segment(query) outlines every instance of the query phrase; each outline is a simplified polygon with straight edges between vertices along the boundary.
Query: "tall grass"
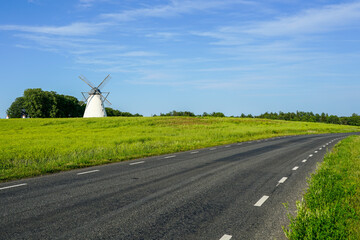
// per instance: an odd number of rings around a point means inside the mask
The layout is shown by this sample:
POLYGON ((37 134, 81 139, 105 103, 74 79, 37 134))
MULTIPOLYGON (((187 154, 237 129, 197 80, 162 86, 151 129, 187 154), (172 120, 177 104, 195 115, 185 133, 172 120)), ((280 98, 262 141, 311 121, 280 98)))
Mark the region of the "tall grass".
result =
POLYGON ((290 224, 288 228, 284 228, 285 235, 290 239, 360 239, 360 136, 352 136, 343 141, 335 147, 333 153, 327 155, 317 172, 311 178, 309 182, 309 188, 302 201, 297 203, 297 217, 289 214, 290 224))
POLYGON ((325 124, 256 119, 222 118, 159 117, 138 118, 112 117, 106 118, 50 119, 0 119, 0 181, 33 176, 70 169, 156 155, 224 144, 284 135, 360 131, 359 127, 325 124))

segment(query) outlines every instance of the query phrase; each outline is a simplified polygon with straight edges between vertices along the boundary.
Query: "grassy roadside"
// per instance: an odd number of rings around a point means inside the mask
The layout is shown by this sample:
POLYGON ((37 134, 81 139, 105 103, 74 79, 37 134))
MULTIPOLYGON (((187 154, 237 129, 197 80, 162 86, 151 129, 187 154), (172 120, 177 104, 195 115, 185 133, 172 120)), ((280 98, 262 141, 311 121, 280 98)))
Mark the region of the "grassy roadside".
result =
POLYGON ((360 136, 351 136, 337 144, 332 153, 327 155, 317 171, 309 180, 309 188, 304 196, 303 201, 297 203, 297 216, 293 216, 289 214, 290 222, 289 228, 284 228, 285 235, 290 239, 360 239, 360 136))
POLYGON ((0 181, 15 179, 83 167, 96 165, 119 161, 157 155, 225 144, 285 135, 310 134, 360 131, 360 127, 313 123, 258 119, 230 118, 151 117, 133 118, 107 117, 109 118, 47 119, 0 119, 0 181))

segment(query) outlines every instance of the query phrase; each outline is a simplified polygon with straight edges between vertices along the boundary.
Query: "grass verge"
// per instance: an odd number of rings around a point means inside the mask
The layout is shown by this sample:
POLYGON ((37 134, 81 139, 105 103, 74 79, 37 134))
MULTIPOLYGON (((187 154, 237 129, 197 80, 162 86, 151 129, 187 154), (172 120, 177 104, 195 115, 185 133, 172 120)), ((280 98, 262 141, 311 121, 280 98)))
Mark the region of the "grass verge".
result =
POLYGON ((315 123, 272 120, 239 118, 173 117, 142 117, 137 118, 115 117, 105 118, 51 119, 0 119, 0 181, 22 178, 77 168, 91 166, 113 162, 189 150, 200 148, 285 135, 310 134, 360 131, 360 127, 315 123))
POLYGON ((351 136, 337 144, 332 152, 326 156, 315 174, 313 174, 309 180, 309 187, 302 201, 297 202, 297 217, 289 214, 290 224, 287 229, 283 227, 286 237, 290 239, 338 239, 360 239, 360 140, 360 136, 351 136))

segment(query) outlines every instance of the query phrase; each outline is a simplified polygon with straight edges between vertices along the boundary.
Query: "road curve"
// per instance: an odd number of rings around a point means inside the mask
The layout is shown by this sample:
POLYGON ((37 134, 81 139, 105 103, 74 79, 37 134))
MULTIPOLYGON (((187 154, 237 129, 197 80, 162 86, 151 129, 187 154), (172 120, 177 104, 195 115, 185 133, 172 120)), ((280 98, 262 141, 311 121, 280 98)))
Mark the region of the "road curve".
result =
POLYGON ((239 143, 124 162, 72 171, 0 184, 0 239, 194 239, 198 240, 268 239, 284 239, 281 226, 287 223, 286 210, 282 203, 288 202, 292 206, 299 200, 306 186, 306 178, 316 169, 316 165, 333 146, 337 142, 350 134, 323 134, 321 135, 291 136, 239 143))

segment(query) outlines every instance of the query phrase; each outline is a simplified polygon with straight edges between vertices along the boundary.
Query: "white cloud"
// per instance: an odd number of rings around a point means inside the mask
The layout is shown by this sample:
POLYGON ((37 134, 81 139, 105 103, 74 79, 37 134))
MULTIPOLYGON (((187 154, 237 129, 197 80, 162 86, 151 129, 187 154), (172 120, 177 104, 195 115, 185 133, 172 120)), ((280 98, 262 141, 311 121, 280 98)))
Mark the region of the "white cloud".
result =
POLYGON ((14 36, 30 41, 34 47, 34 42, 38 46, 57 49, 64 52, 70 52, 79 55, 98 52, 109 52, 113 53, 119 51, 123 51, 126 47, 119 45, 117 45, 107 41, 90 38, 77 37, 69 36, 47 36, 36 34, 17 34, 14 36))
POLYGON ((149 38, 153 38, 159 40, 167 41, 170 40, 174 41, 178 40, 177 37, 178 37, 182 34, 179 33, 169 32, 154 32, 156 33, 151 33, 144 35, 149 38))
POLYGON ((93 6, 99 4, 104 3, 112 3, 112 0, 79 0, 77 5, 79 8, 83 8, 85 9, 95 7, 93 6))
POLYGON ((153 52, 141 51, 133 51, 129 52, 117 54, 118 56, 131 57, 149 57, 158 56, 162 56, 162 54, 157 53, 153 52))
POLYGON ((94 24, 90 23, 86 23, 76 22, 78 23, 73 23, 69 25, 61 26, 36 26, 14 25, 0 25, 0 30, 15 31, 35 33, 54 35, 65 36, 80 36, 91 35, 96 34, 104 30, 105 27, 110 24, 104 23, 98 23, 94 24))
POLYGON ((253 1, 239 0, 211 0, 213 1, 208 0, 204 1, 204 0, 199 1, 183 0, 179 1, 177 0, 173 0, 170 4, 152 7, 148 7, 131 10, 127 10, 119 13, 109 13, 100 15, 104 18, 108 18, 113 19, 119 21, 127 21, 136 20, 137 18, 150 17, 162 17, 160 18, 177 16, 177 15, 190 13, 196 11, 203 11, 212 9, 216 9, 236 4, 253 4, 253 1))
POLYGON ((96 0, 79 0, 79 2, 78 6, 83 8, 87 8, 92 7, 94 3, 96 0))
POLYGON ((297 35, 319 33, 341 30, 345 27, 355 28, 359 28, 358 22, 360 21, 360 2, 355 2, 353 3, 333 5, 329 5, 319 9, 310 9, 293 16, 282 17, 272 21, 256 23, 244 29, 229 28, 228 31, 243 32, 243 33, 260 35, 271 36, 276 36, 297 35))
POLYGON ((357 23, 360 21, 360 3, 358 2, 351 3, 325 6, 317 9, 309 9, 291 16, 280 17, 273 20, 253 22, 246 22, 241 25, 226 26, 220 27, 216 31, 192 32, 193 35, 215 39, 216 41, 209 43, 213 45, 245 45, 243 46, 250 45, 257 47, 255 43, 263 42, 264 40, 271 41, 271 39, 278 40, 277 37, 282 37, 283 42, 280 44, 287 48, 292 45, 297 45, 295 41, 308 40, 318 35, 324 34, 336 31, 350 29, 359 29, 360 27, 357 23))

